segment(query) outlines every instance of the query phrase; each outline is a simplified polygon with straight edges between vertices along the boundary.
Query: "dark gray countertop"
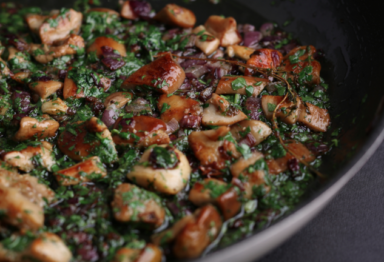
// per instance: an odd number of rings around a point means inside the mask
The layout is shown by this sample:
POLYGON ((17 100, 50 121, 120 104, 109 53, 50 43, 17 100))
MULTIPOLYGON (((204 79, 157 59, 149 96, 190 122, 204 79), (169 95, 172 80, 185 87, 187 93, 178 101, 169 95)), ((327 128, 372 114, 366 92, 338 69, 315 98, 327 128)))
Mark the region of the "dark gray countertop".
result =
POLYGON ((359 261, 380 262, 384 261, 384 222, 384 142, 365 165, 318 216, 288 241, 278 248, 274 250, 258 262, 309 262, 325 261, 330 262, 355 262, 359 261))

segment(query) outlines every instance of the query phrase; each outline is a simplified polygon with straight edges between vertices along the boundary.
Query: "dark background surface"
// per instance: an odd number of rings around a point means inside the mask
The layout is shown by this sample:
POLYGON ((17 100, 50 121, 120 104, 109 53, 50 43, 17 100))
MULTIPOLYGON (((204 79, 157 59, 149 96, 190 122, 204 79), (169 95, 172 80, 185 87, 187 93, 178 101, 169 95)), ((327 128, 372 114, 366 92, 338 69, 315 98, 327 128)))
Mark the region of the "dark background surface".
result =
POLYGON ((383 169, 384 155, 384 142, 366 164, 319 215, 293 237, 281 246, 274 250, 258 262, 319 262, 357 262, 364 261, 375 262, 384 261, 384 222, 384 203, 383 199, 384 193, 384 173, 383 169))

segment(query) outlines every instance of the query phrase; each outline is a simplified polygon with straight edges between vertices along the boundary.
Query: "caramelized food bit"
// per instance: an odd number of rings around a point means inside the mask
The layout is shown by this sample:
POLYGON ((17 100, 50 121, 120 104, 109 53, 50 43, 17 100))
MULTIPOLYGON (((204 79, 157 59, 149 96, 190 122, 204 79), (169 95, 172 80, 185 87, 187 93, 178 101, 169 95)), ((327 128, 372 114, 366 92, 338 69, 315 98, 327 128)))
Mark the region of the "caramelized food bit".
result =
POLYGON ((36 14, 28 14, 25 19, 29 27, 32 32, 38 34, 41 26, 49 16, 40 15, 36 14))
POLYGON ((114 196, 114 199, 111 204, 114 214, 115 219, 121 222, 126 222, 130 221, 135 222, 141 222, 146 224, 151 225, 155 228, 160 226, 164 223, 165 215, 165 211, 162 205, 159 197, 155 194, 142 189, 134 185, 126 183, 123 183, 116 188, 114 196))
MULTIPOLYGON (((252 66, 259 68, 275 69, 276 68, 280 65, 283 59, 282 55, 279 51, 270 49, 258 49, 252 54, 250 59, 247 60, 247 65, 252 66)), ((252 75, 252 69, 246 68, 245 73, 245 75, 252 75)))
POLYGON ((249 60, 251 56, 255 51, 255 49, 248 47, 238 45, 234 45, 232 46, 228 46, 227 48, 227 52, 230 57, 231 57, 235 56, 244 60, 249 60))
POLYGON ((147 116, 134 116, 133 118, 125 119, 118 119, 113 129, 121 130, 119 134, 114 134, 113 137, 114 142, 119 145, 127 145, 125 144, 135 145, 139 147, 143 147, 153 145, 169 144, 170 140, 168 135, 166 132, 167 128, 165 123, 161 120, 153 117, 147 116))
POLYGON ((267 169, 267 165, 262 157, 264 157, 262 153, 254 151, 251 156, 246 159, 242 157, 230 167, 231 173, 234 179, 238 179, 240 180, 245 192, 245 196, 249 199, 256 198, 253 195, 254 190, 261 186, 263 187, 266 192, 270 189, 266 185, 265 177, 267 169))
POLYGON ((27 252, 28 256, 33 257, 36 261, 47 262, 69 262, 72 258, 71 252, 65 244, 61 239, 61 238, 56 235, 52 233, 46 232, 47 233, 42 233, 39 237, 32 242, 27 252))
POLYGON ((52 145, 46 141, 42 141, 40 146, 32 147, 34 146, 27 146, 26 148, 19 151, 11 151, 4 154, 3 159, 6 163, 21 170, 27 172, 29 172, 35 167, 33 159, 39 155, 41 159, 41 165, 49 170, 50 170, 55 161, 51 154, 52 154, 52 145))
POLYGON ((211 205, 207 205, 195 211, 195 217, 194 221, 189 221, 179 234, 177 236, 173 248, 173 252, 176 257, 180 259, 185 259, 198 257, 204 250, 208 245, 214 241, 220 231, 222 224, 222 220, 216 208, 211 205))
POLYGON ((234 124, 247 118, 247 117, 243 112, 236 108, 230 105, 228 101, 216 94, 213 94, 211 99, 208 102, 209 106, 203 110, 203 114, 202 121, 203 125, 210 125, 215 126, 230 125, 234 124))
MULTIPOLYGON (((288 124, 295 124, 299 120, 301 104, 302 104, 301 100, 297 97, 296 99, 296 103, 292 102, 287 99, 281 104, 276 112, 276 117, 280 118, 284 122, 288 124)), ((272 119, 274 111, 278 104, 283 100, 284 96, 274 96, 266 95, 261 97, 261 105, 264 113, 267 119, 272 119)))
POLYGON ((30 52, 39 63, 45 64, 51 62, 55 58, 61 57, 67 55, 72 55, 77 53, 77 50, 83 49, 85 45, 84 40, 81 36, 71 34, 69 38, 60 46, 51 46, 36 44, 30 44, 30 52))
MULTIPOLYGON (((285 145, 286 144, 288 149, 295 154, 298 158, 298 160, 302 160, 308 163, 309 163, 315 160, 315 155, 305 147, 302 143, 295 141, 291 140, 293 141, 285 141, 285 145)), ((267 160, 270 175, 271 174, 278 174, 287 170, 288 170, 288 162, 293 159, 296 159, 293 155, 288 152, 287 153, 284 157, 276 159, 267 160)))
POLYGON ((56 98, 54 99, 49 101, 43 102, 41 108, 42 112, 51 115, 58 115, 67 113, 68 107, 64 101, 63 102, 60 98, 56 98))
POLYGON ((235 45, 241 42, 242 38, 237 30, 237 25, 236 20, 232 17, 224 18, 220 16, 215 15, 211 15, 208 19, 204 25, 207 31, 216 37, 220 40, 220 45, 225 47, 228 46, 235 45))
POLYGON ((214 130, 200 131, 196 131, 191 133, 188 138, 189 143, 195 155, 200 161, 202 166, 211 166, 216 169, 224 169, 226 160, 233 158, 236 158, 240 156, 235 147, 233 143, 223 139, 231 129, 228 127, 221 127, 214 130))
POLYGON ((118 52, 121 56, 126 56, 126 50, 125 45, 121 43, 112 38, 103 36, 96 38, 92 44, 91 44, 87 50, 88 53, 92 52, 96 52, 97 56, 100 57, 103 55, 102 46, 107 46, 118 52))
POLYGON ((185 78, 185 73, 183 69, 174 60, 170 53, 166 53, 154 61, 142 67, 127 78, 122 85, 122 88, 129 89, 133 89, 137 86, 147 86, 152 88, 155 90, 165 94, 170 94, 179 89, 185 78))
POLYGON ((56 178, 61 185, 66 186, 74 185, 78 184, 82 182, 88 182, 94 179, 105 177, 107 176, 107 172, 100 161, 99 157, 95 156, 87 159, 82 162, 70 167, 56 172, 56 178))
POLYGON ((210 55, 212 54, 219 48, 220 44, 220 40, 211 34, 207 32, 206 28, 201 25, 197 27, 191 32, 196 35, 197 35, 197 37, 195 45, 206 55, 210 55))
POLYGON ((323 109, 309 103, 306 102, 302 104, 302 105, 298 121, 302 123, 311 129, 311 130, 319 132, 326 132, 330 124, 330 117, 327 109, 323 109))
POLYGON ((202 114, 202 109, 199 102, 193 99, 188 98, 181 96, 176 95, 168 96, 164 94, 160 96, 158 103, 158 108, 161 113, 161 119, 166 123, 174 119, 179 122, 183 119, 184 116, 190 116, 188 115, 198 116, 202 114))
POLYGON ((47 98, 63 87, 63 83, 58 81, 50 80, 46 81, 39 81, 33 82, 29 84, 29 88, 34 92, 38 94, 42 99, 46 99, 47 98))
POLYGON ((242 121, 237 123, 231 126, 231 132, 234 138, 239 142, 243 141, 251 147, 259 144, 267 138, 272 132, 271 128, 268 125, 261 121, 255 120, 244 120, 242 121))
POLYGON ((11 75, 11 78, 17 82, 23 84, 25 83, 25 79, 26 80, 31 76, 31 72, 27 71, 20 71, 22 72, 13 73, 15 74, 11 75))
POLYGON ((153 18, 165 24, 186 28, 190 28, 194 26, 196 22, 196 18, 194 14, 191 10, 181 7, 175 4, 167 4, 162 10, 158 12, 156 16, 153 18))
POLYGON ((191 172, 191 168, 185 155, 177 149, 172 149, 164 150, 165 147, 156 146, 146 150, 138 162, 127 176, 131 180, 143 187, 150 188, 158 192, 172 195, 176 194, 184 188, 188 182, 191 172), (148 164, 145 164, 152 159, 152 163, 148 164))
POLYGON ((117 93, 113 93, 110 95, 105 99, 104 104, 105 108, 107 108, 112 105, 115 105, 117 109, 118 108, 121 108, 125 106, 126 104, 130 102, 133 96, 133 94, 129 92, 115 92, 117 93))
POLYGON ((156 246, 152 244, 148 244, 142 249, 122 248, 117 251, 115 256, 113 262, 161 262, 162 260, 162 252, 159 247, 156 246))
POLYGON ((238 199, 238 195, 232 186, 222 181, 216 179, 208 178, 200 182, 196 182, 189 192, 189 200, 194 204, 198 206, 203 206, 207 204, 212 204, 217 205, 220 209, 225 219, 229 219, 238 213, 241 207, 241 204, 238 199))
POLYGON ((50 18, 40 26, 39 32, 42 43, 50 45, 68 39, 71 33, 77 34, 79 32, 81 25, 83 16, 82 13, 76 11, 72 9, 63 9, 65 13, 61 13, 50 18))
POLYGON ((75 160, 80 161, 89 156, 99 156, 101 161, 109 163, 117 160, 117 154, 114 143, 112 140, 111 134, 105 124, 95 117, 93 117, 84 122, 77 122, 72 124, 68 124, 58 138, 58 148, 66 155, 75 160))
POLYGON ((42 115, 42 119, 38 119, 29 117, 23 117, 20 122, 20 127, 16 134, 15 133, 14 139, 20 141, 24 141, 29 139, 34 138, 42 139, 55 136, 57 131, 59 127, 59 123, 52 119, 50 119, 48 115, 42 115))
POLYGON ((247 92, 251 94, 254 97, 258 96, 265 87, 269 81, 265 79, 247 76, 223 76, 220 80, 216 89, 215 94, 236 94, 247 95, 247 92))
POLYGON ((139 18, 145 18, 143 19, 151 18, 152 16, 151 9, 151 5, 147 2, 145 1, 135 0, 124 1, 121 11, 121 16, 127 19, 133 20, 139 18))

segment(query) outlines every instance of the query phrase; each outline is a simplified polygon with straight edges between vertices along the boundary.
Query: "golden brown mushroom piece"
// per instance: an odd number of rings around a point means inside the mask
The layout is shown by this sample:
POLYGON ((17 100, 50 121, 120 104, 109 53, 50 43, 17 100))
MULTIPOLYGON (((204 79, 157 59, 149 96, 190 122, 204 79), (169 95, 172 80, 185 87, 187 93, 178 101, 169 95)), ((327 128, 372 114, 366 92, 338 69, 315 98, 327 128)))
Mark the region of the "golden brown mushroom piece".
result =
POLYGON ((38 81, 32 82, 28 85, 30 90, 31 90, 39 95, 42 99, 46 99, 47 98, 63 87, 63 83, 58 81, 53 80, 50 80, 46 81, 38 81))
POLYGON ((193 12, 190 10, 186 8, 181 7, 175 4, 167 4, 163 9, 158 12, 154 19, 159 21, 165 24, 173 26, 186 28, 190 28, 194 26, 196 22, 196 18, 193 12))
POLYGON ((192 31, 192 33, 198 36, 197 37, 195 44, 205 55, 210 55, 214 53, 219 48, 220 44, 220 40, 211 34, 207 32, 206 28, 201 25, 197 27, 192 31))
MULTIPOLYGON (((28 245, 24 247, 24 250, 20 251, 9 250, 4 248, 0 243, 0 260, 10 262, 30 261, 49 262, 69 262, 72 258, 71 252, 62 240, 57 235, 48 232, 44 232, 37 237, 28 245)), ((18 240, 18 235, 14 235, 10 238, 17 242, 18 240)))
MULTIPOLYGON (((281 63, 283 58, 282 54, 279 51, 271 49, 257 49, 251 56, 247 61, 247 65, 252 66, 259 68, 266 69, 274 69, 280 66, 281 63)), ((250 68, 246 68, 244 73, 247 77, 248 76, 253 74, 253 70, 250 68)))
POLYGON ((176 95, 168 96, 164 94, 160 96, 158 103, 158 109, 162 112, 161 117, 162 120, 167 123, 173 119, 179 122, 183 119, 184 116, 200 116, 203 110, 198 101, 185 97, 176 95), (167 110, 163 111, 163 108, 167 110))
POLYGON ((132 100, 133 94, 129 92, 117 92, 110 95, 105 99, 104 104, 105 108, 107 108, 110 106, 115 105, 117 109, 118 108, 122 108, 123 107, 132 100))
POLYGON ((248 118, 243 112, 236 108, 230 105, 228 101, 222 97, 214 93, 209 101, 208 99, 209 106, 204 109, 203 111, 202 124, 208 126, 218 126, 231 125, 248 118))
POLYGON ((189 143, 196 157, 199 159, 202 166, 210 166, 215 169, 218 170, 222 169, 226 166, 225 161, 231 159, 240 157, 240 153, 236 149, 235 145, 231 142, 223 138, 230 132, 230 127, 222 127, 213 130, 201 131, 196 131, 191 133, 188 138, 189 143))
POLYGON ((3 60, 0 58, 0 69, 1 75, 0 73, 0 78, 1 80, 2 76, 8 76, 10 73, 10 71, 8 67, 7 68, 7 63, 3 60))
POLYGON ((106 46, 110 47, 116 51, 122 56, 125 57, 126 55, 126 50, 125 45, 121 43, 112 38, 103 36, 96 38, 92 44, 91 44, 87 50, 88 53, 92 52, 96 52, 97 57, 101 57, 103 53, 101 47, 106 46))
POLYGON ((35 60, 41 63, 45 64, 51 62, 55 58, 61 57, 67 55, 71 55, 76 54, 77 50, 85 47, 84 40, 80 35, 71 34, 69 38, 65 40, 63 44, 59 46, 54 46, 35 44, 30 44, 29 49, 30 54, 34 56, 35 60))
POLYGON ((54 137, 59 127, 59 123, 51 118, 47 115, 42 115, 41 119, 39 119, 28 117, 23 117, 20 122, 20 126, 17 132, 14 137, 15 140, 22 141, 28 140, 35 137, 39 139, 43 139, 49 137, 54 137))
POLYGON ((220 79, 215 92, 217 94, 237 94, 246 95, 246 87, 252 86, 251 87, 253 88, 252 95, 253 97, 257 97, 269 82, 267 79, 247 76, 225 76, 220 79), (244 79, 245 84, 244 86, 239 88, 236 86, 236 82, 233 84, 234 81, 239 81, 240 78, 240 80, 244 79), (234 87, 235 84, 235 89, 234 87))
POLYGON ((3 154, 3 160, 8 164, 21 170, 26 172, 30 172, 35 166, 33 162, 33 158, 39 155, 42 161, 41 162, 42 166, 43 166, 49 170, 51 170, 51 168, 55 163, 55 161, 51 154, 52 154, 52 144, 42 140, 41 145, 37 146, 27 146, 26 148, 19 151, 11 151, 3 154))
POLYGON ((114 260, 111 262, 161 262, 162 260, 162 252, 160 248, 152 244, 149 243, 142 249, 122 248, 117 251, 115 255, 114 260))
MULTIPOLYGON (((233 181, 237 180, 242 185, 245 195, 249 199, 253 199, 253 192, 256 187, 262 186, 266 192, 270 189, 266 184, 265 175, 266 177, 266 172, 265 172, 267 165, 263 159, 264 157, 262 153, 256 151, 252 153, 252 155, 246 159, 242 157, 230 167, 231 173, 233 177, 233 181)), ((233 184, 238 184, 237 182, 233 184)))
POLYGON ((106 177, 107 173, 101 162, 99 157, 95 156, 87 159, 75 165, 62 170, 56 171, 55 175, 60 185, 67 186, 74 185, 78 184, 82 182, 88 182, 92 180, 97 178, 106 177))
POLYGON ((79 32, 81 25, 83 16, 81 12, 77 12, 73 9, 65 10, 65 13, 60 14, 52 16, 45 22, 41 25, 39 29, 39 33, 42 43, 50 45, 58 43, 65 40, 69 37, 71 33, 77 34, 79 32))
MULTIPOLYGON (((308 163, 310 163, 316 159, 315 154, 313 153, 309 150, 301 143, 297 141, 291 140, 293 141, 285 141, 285 143, 290 151, 294 153, 299 159, 296 161, 302 160, 308 163)), ((267 162, 270 174, 278 174, 287 170, 288 170, 288 162, 296 158, 291 154, 288 151, 287 153, 284 157, 276 159, 273 159, 267 160, 267 162)))
POLYGON ((156 228, 160 226, 164 223, 165 217, 165 211, 158 196, 153 193, 140 188, 134 185, 126 183, 122 183, 115 189, 114 198, 111 204, 115 219, 121 222, 140 222, 152 226, 156 228))
POLYGON ((169 53, 165 53, 154 61, 142 67, 127 78, 124 82, 121 87, 127 89, 133 89, 139 86, 148 86, 156 91, 166 94, 170 94, 179 89, 183 82, 185 78, 185 73, 181 66, 175 62, 171 54, 169 53))
POLYGON ((255 49, 244 46, 236 45, 231 45, 233 46, 228 46, 226 51, 229 56, 232 57, 236 56, 244 60, 249 60, 251 56, 255 51, 255 49))
POLYGON ((271 128, 268 125, 261 121, 255 120, 244 120, 242 121, 237 123, 231 126, 231 132, 233 137, 239 142, 245 139, 247 144, 252 147, 253 146, 255 146, 259 144, 267 138, 272 132, 271 128))
POLYGON ((67 113, 68 107, 64 101, 63 101, 59 98, 55 98, 55 99, 42 103, 41 110, 44 113, 51 115, 59 115, 67 113))
POLYGON ((133 168, 131 172, 127 174, 128 179, 145 188, 150 188, 157 192, 174 195, 181 191, 187 184, 190 177, 191 169, 189 162, 184 154, 177 149, 163 146, 155 146, 146 150, 138 162, 133 168), (164 159, 163 163, 156 161, 164 159), (144 164, 149 162, 149 165, 144 164))
POLYGON ((237 30, 237 25, 236 20, 232 17, 225 18, 221 16, 213 15, 208 18, 208 19, 204 25, 207 31, 216 37, 220 40, 220 45, 225 47, 238 44, 242 41, 242 39, 238 31, 237 30))
POLYGON ((38 34, 41 26, 49 16, 34 14, 30 14, 26 15, 25 19, 28 25, 28 26, 32 32, 38 34))
POLYGON ((161 120, 153 117, 147 116, 134 116, 133 118, 125 119, 119 118, 114 125, 114 129, 120 130, 120 134, 114 134, 113 137, 114 142, 119 145, 128 145, 126 144, 134 145, 138 147, 145 147, 156 144, 158 145, 170 143, 170 138, 166 132, 167 128, 165 123, 161 120))
MULTIPOLYGON (((306 102, 302 102, 301 98, 296 97, 297 104, 287 100, 281 105, 279 107, 276 113, 276 117, 280 118, 284 122, 288 124, 293 124, 297 122, 302 123, 312 130, 319 132, 326 132, 330 123, 330 117, 327 109, 323 109, 316 106, 310 103, 306 102)), ((272 119, 273 111, 279 103, 283 100, 283 96, 269 96, 267 95, 262 97, 261 102, 262 108, 264 113, 268 119, 272 119)))
POLYGON ((117 160, 117 152, 115 148, 115 145, 112 139, 111 134, 103 122, 95 117, 93 117, 83 122, 81 121, 72 124, 68 124, 63 132, 59 135, 58 142, 58 148, 66 155, 75 160, 80 161, 87 157, 97 153, 102 162, 113 162, 117 160))
POLYGON ((239 200, 239 195, 234 187, 222 181, 213 178, 209 178, 195 183, 191 189, 189 193, 189 199, 194 205, 199 206, 203 206, 207 204, 213 204, 219 207, 223 215, 226 220, 236 215, 240 211, 241 207, 241 203, 239 200))

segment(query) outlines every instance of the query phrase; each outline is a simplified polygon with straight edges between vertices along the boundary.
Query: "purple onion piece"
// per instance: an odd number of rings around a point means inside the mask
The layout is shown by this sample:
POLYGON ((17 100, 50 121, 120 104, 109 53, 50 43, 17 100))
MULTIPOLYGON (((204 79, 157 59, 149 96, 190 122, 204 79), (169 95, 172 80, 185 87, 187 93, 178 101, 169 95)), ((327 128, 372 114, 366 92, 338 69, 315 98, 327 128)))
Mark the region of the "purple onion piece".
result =
POLYGON ((240 144, 245 144, 249 146, 250 147, 254 146, 256 143, 257 142, 255 138, 252 133, 248 133, 239 143, 240 144))
POLYGON ((185 70, 186 77, 189 78, 199 78, 206 73, 210 71, 209 67, 208 67, 204 65, 195 65, 197 66, 192 66, 185 70))
POLYGON ((67 74, 67 70, 59 70, 58 73, 58 78, 63 81, 65 80, 67 74))
POLYGON ((33 81, 38 81, 47 82, 52 80, 52 78, 48 76, 44 75, 45 76, 32 76, 31 79, 33 81))
POLYGON ((108 68, 113 71, 114 71, 124 66, 125 65, 125 61, 122 60, 122 58, 108 58, 110 57, 101 59, 101 62, 108 68))
POLYGON ((262 33, 258 31, 252 31, 248 32, 245 32, 244 35, 244 46, 250 47, 251 48, 255 48, 257 47, 259 42, 263 37, 262 33))
POLYGON ((24 91, 16 91, 12 93, 11 99, 14 104, 14 108, 17 113, 29 113, 33 108, 31 105, 30 100, 31 102, 31 97, 29 93, 24 91))
POLYGON ((201 102, 205 102, 208 101, 212 96, 213 91, 214 93, 214 88, 212 87, 210 87, 205 89, 200 93, 199 98, 199 100, 203 101, 201 102))
POLYGON ((180 127, 178 122, 175 118, 171 118, 173 119, 171 120, 167 123, 166 124, 167 129, 166 132, 167 134, 171 134, 178 130, 180 127))
POLYGON ((259 120, 261 113, 262 115, 261 108, 261 100, 262 99, 258 98, 251 97, 246 100, 245 105, 246 109, 250 111, 250 115, 249 113, 250 119, 256 120, 259 120))
POLYGON ((186 90, 190 89, 191 85, 191 82, 186 78, 182 84, 179 89, 182 90, 186 90))
POLYGON ((201 116, 189 115, 185 115, 180 122, 180 126, 183 128, 191 129, 198 128, 200 126, 201 122, 201 116))
POLYGON ((108 107, 103 113, 102 118, 102 120, 104 123, 108 128, 112 127, 115 123, 118 117, 119 117, 119 113, 116 107, 116 106, 111 105, 113 106, 108 107))
POLYGON ((287 164, 288 168, 291 172, 296 173, 300 170, 299 161, 295 158, 291 159, 290 159, 287 164))
POLYGON ((245 33, 255 31, 255 26, 250 24, 244 24, 242 28, 242 31, 245 33))
POLYGON ((184 62, 180 63, 180 66, 184 68, 184 69, 188 69, 192 66, 199 65, 203 65, 207 63, 206 61, 200 60, 196 60, 186 59, 184 62))
POLYGON ((102 53, 104 57, 115 58, 119 58, 122 56, 118 53, 112 48, 108 46, 102 46, 101 49, 102 53))
POLYGON ((308 149, 316 155, 320 155, 325 153, 329 151, 329 146, 323 143, 317 142, 309 142, 304 145, 308 148, 308 149))
POLYGON ((273 23, 264 23, 260 28, 260 32, 265 36, 269 36, 273 33, 274 25, 273 23))
POLYGON ((23 51, 28 49, 28 44, 22 39, 17 37, 17 36, 13 34, 9 34, 5 36, 8 41, 8 43, 12 45, 19 51, 23 51))
POLYGON ((86 244, 88 245, 84 245, 77 250, 78 255, 82 258, 83 261, 87 261, 91 262, 98 261, 99 259, 99 255, 98 255, 96 247, 94 247, 90 244, 86 244))
POLYGON ((141 18, 147 19, 150 18, 151 12, 151 5, 147 2, 146 1, 131 0, 129 3, 132 10, 135 15, 141 18))
POLYGON ((152 110, 150 106, 148 101, 142 98, 137 98, 129 105, 125 107, 126 112, 131 113, 139 113, 143 111, 148 111, 146 112, 152 113, 152 110))

